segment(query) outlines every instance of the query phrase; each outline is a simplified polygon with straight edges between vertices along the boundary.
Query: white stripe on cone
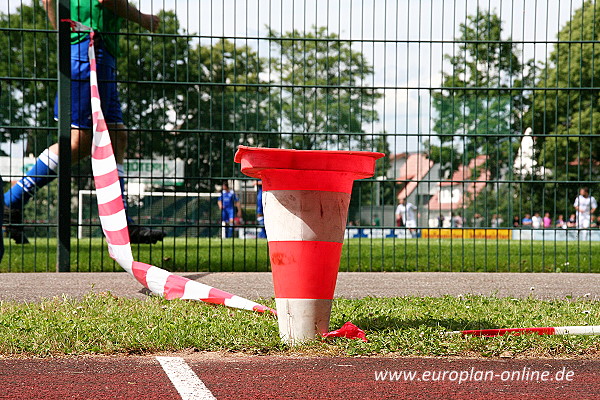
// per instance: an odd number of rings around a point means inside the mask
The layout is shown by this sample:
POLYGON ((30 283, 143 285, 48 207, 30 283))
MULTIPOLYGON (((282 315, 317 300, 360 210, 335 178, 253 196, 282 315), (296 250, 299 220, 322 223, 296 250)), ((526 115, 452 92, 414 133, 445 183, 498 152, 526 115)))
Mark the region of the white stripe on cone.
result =
POLYGON ((278 321, 279 331, 281 339, 287 343, 294 344, 316 339, 329 331, 329 325, 332 303, 333 299, 304 299, 276 298, 276 307, 278 315, 278 321))
MULTIPOLYGON (((92 145, 92 167, 94 178, 114 172, 115 181, 107 186, 96 190, 97 201, 100 206, 121 197, 121 189, 118 177, 114 155, 112 149, 109 132, 104 129, 104 117, 101 110, 99 97, 95 96, 93 90, 98 87, 95 63, 94 41, 90 39, 90 45, 88 52, 91 67, 90 76, 90 84, 92 91, 93 136, 92 145), (97 149, 108 146, 109 154, 101 159, 95 157, 97 149)), ((144 275, 143 270, 133 271, 133 257, 129 243, 119 245, 111 243, 107 236, 108 247, 110 256, 126 271, 131 274, 137 273, 141 275, 139 279, 147 281, 147 286, 153 293, 161 295, 165 292, 165 285, 169 276, 174 275, 169 272, 152 265, 144 275)), ((177 281, 178 286, 171 291, 182 293, 181 298, 193 300, 205 300, 209 298, 212 287, 180 277, 177 281)), ((112 214, 100 218, 102 226, 104 232, 116 232, 127 226, 126 216, 121 203, 121 208, 112 214)), ((249 310, 274 311, 255 302, 231 295, 230 299, 223 299, 223 303, 229 306, 249 310)), ((93 37, 93 31, 79 22, 67 20, 75 31, 89 31, 93 37)))
POLYGON ((303 241, 310 240, 342 243, 346 226, 348 208, 350 200, 350 194, 337 192, 294 190, 272 190, 263 193, 264 215, 264 220, 268 241, 303 241))

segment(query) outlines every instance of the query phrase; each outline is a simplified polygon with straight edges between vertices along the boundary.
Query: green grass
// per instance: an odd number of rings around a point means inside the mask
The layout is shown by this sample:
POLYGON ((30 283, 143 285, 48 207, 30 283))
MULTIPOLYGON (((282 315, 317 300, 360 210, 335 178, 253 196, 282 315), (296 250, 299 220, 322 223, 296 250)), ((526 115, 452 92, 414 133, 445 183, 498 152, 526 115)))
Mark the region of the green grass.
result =
MULTIPOLYGON (((276 320, 273 316, 209 305, 200 302, 168 301, 158 298, 143 300, 117 298, 109 293, 87 295, 83 300, 57 298, 35 303, 0 302, 0 356, 47 356, 101 354, 144 354, 185 350, 242 352, 249 354, 362 355, 428 356, 529 357, 598 357, 600 353, 600 336, 546 336, 530 335, 487 338, 444 335, 445 331, 486 328, 575 325, 595 325, 600 321, 600 302, 585 298, 547 301, 473 296, 433 298, 406 297, 402 298, 367 298, 359 300, 338 299, 334 302, 331 325, 333 330, 350 320, 365 331, 370 342, 345 339, 329 339, 294 347, 282 344, 279 339, 276 320)), ((266 300, 266 305, 273 306, 273 300, 266 300)))
MULTIPOLYGON (((457 271, 480 272, 600 272, 600 243, 558 242, 456 239, 352 239, 345 242, 340 267, 340 271, 457 271)), ((154 245, 133 245, 134 258, 139 261, 152 264, 173 271, 269 271, 268 253, 266 240, 259 240, 188 238, 168 238, 164 242, 154 245)), ((52 239, 38 239, 31 245, 23 246, 6 243, 6 254, 0 266, 0 272, 55 271, 56 241, 52 239)), ((110 259, 104 241, 100 239, 84 239, 72 242, 72 271, 117 271, 121 268, 110 259)))

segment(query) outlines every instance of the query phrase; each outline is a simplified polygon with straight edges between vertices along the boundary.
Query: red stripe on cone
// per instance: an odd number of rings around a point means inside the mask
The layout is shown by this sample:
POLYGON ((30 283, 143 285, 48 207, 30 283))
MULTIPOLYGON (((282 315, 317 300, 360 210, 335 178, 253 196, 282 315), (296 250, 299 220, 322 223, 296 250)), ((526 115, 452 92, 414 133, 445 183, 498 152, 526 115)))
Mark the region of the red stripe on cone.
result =
POLYGON ((271 170, 262 174, 263 191, 278 190, 300 190, 323 191, 351 193, 354 179, 356 178, 354 174, 350 172, 299 170, 286 170, 279 169, 275 170, 271 170))
POLYGON ((275 294, 275 298, 329 299, 333 298, 339 266, 342 247, 342 243, 310 241, 272 241, 268 243, 271 262, 275 294))
POLYGON ((148 264, 143 263, 136 261, 134 261, 132 265, 132 272, 134 276, 143 286, 147 288, 148 286, 146 277, 148 271, 152 266, 148 264))
POLYGON ((124 210, 124 206, 122 197, 120 196, 108 202, 102 204, 98 204, 99 212, 99 216, 106 216, 113 215, 123 210, 124 210))
POLYGON ((180 276, 174 275, 170 275, 167 279, 164 288, 164 297, 168 300, 179 298, 183 296, 185 290, 185 286, 189 279, 180 276))
POLYGON ((105 235, 109 243, 115 245, 125 245, 130 243, 128 228, 124 227, 123 229, 116 231, 110 231, 104 230, 105 235))
MULTIPOLYGON (((258 148, 243 146, 239 146, 234 161, 240 163, 242 172, 247 175, 264 179, 275 170, 290 171, 311 171, 317 173, 315 179, 308 180, 311 184, 320 185, 318 174, 324 172, 333 174, 339 177, 350 172, 350 180, 367 178, 373 176, 376 160, 386 155, 386 154, 373 152, 304 150, 279 149, 267 148, 258 148), (269 171, 262 175, 263 171, 269 171)), ((319 190, 312 186, 310 188, 302 189, 291 187, 287 189, 306 190, 319 190)), ((277 187, 276 189, 285 190, 285 187, 277 187)), ((282 184, 286 185, 285 176, 282 184)), ((305 184, 299 180, 298 184, 305 184)), ((335 190, 326 189, 330 192, 335 190)))

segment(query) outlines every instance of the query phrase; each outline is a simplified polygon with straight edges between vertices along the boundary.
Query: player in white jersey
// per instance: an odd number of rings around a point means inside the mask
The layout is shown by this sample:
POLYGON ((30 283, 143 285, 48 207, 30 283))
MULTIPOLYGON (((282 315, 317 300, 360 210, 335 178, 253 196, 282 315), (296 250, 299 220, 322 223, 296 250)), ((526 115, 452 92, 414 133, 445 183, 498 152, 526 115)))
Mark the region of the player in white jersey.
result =
POLYGON ((590 228, 592 216, 597 207, 597 202, 595 198, 589 194, 589 189, 585 187, 580 189, 580 195, 575 199, 574 206, 577 212, 576 214, 577 228, 580 229, 587 229, 583 233, 582 239, 587 240, 589 233, 588 229, 590 228))
POLYGON ((407 202, 406 198, 402 198, 396 210, 395 214, 397 221, 400 217, 404 223, 405 227, 410 229, 411 235, 414 237, 416 233, 417 221, 417 207, 411 203, 407 202))

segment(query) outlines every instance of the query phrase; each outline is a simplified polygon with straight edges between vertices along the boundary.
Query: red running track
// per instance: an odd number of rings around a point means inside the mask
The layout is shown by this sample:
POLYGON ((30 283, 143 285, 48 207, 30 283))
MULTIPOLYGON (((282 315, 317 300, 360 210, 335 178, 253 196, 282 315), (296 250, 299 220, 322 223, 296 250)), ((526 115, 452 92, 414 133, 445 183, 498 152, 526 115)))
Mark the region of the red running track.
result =
MULTIPOLYGON (((474 399, 498 400, 509 399, 600 399, 600 360, 523 360, 505 359, 497 360, 398 358, 302 358, 208 354, 182 356, 217 399, 474 399), (417 375, 412 381, 401 379, 397 381, 375 381, 375 371, 415 371, 417 375), (517 380, 501 380, 503 371, 517 371, 525 376, 547 371, 547 381, 533 379, 517 380), (496 377, 487 381, 476 381, 478 371, 492 372, 496 377), (457 375, 464 371, 470 372, 472 381, 458 383, 457 375), (421 378, 430 379, 441 378, 442 371, 447 371, 445 381, 425 381, 421 378), (562 372, 562 379, 557 381, 556 374, 562 372), (427 378, 426 371, 431 371, 434 375, 427 378)), ((85 357, 58 359, 0 359, 0 399, 178 399, 179 395, 155 358, 148 357, 85 357)))

